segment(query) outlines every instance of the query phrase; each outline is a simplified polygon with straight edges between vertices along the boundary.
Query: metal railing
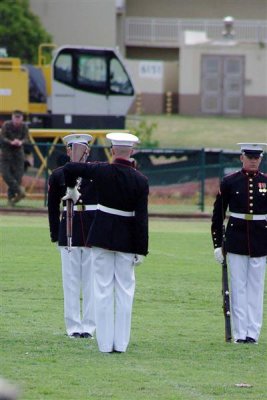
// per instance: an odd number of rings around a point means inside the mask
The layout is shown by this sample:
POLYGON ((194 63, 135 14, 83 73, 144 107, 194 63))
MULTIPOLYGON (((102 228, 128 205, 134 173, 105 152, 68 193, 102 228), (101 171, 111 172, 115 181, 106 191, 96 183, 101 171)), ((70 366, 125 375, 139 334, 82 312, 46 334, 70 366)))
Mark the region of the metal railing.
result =
MULTIPOLYGON (((222 20, 202 19, 181 19, 149 18, 132 18, 126 18, 125 27, 125 45, 139 46, 148 45, 154 47, 164 46, 167 47, 178 47, 182 44, 184 31, 197 31, 206 32, 208 39, 221 40, 224 28, 222 20)), ((267 20, 235 20, 234 24, 235 40, 244 41, 254 43, 267 43, 267 20)))

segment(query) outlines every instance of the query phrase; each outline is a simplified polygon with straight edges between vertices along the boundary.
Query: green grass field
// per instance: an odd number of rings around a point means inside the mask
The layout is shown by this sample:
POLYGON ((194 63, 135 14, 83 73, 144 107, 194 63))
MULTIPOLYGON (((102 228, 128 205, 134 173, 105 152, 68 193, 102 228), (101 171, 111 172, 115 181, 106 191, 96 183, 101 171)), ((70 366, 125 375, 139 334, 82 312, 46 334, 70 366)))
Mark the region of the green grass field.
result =
POLYGON ((152 139, 159 141, 159 148, 214 148, 240 150, 236 144, 240 142, 262 142, 267 143, 267 118, 248 118, 214 117, 193 117, 177 115, 165 116, 167 115, 142 115, 138 121, 138 117, 129 116, 127 124, 129 128, 138 126, 139 121, 144 120, 148 127, 154 122, 157 127, 153 130, 152 139))
POLYGON ((50 242, 46 217, 0 215, 0 307, 0 375, 19 384, 22 389, 21 400, 109 400, 149 400, 266 400, 267 330, 267 319, 265 319, 259 346, 226 344, 224 340, 224 325, 222 308, 220 267, 214 262, 209 229, 209 221, 150 220, 150 253, 144 264, 136 269, 137 285, 133 313, 131 342, 126 354, 102 354, 98 352, 96 341, 72 340, 65 336, 63 316, 63 302, 59 253, 54 245, 50 242), (234 385, 245 383, 253 385, 247 389, 234 385))

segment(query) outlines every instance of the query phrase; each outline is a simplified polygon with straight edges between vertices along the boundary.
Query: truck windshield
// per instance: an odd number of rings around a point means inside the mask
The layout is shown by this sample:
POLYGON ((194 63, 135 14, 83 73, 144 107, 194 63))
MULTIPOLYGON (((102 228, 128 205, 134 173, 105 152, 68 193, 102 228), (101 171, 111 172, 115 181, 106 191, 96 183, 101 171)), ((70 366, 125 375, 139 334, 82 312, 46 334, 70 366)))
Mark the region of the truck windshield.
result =
POLYGON ((78 90, 109 95, 120 95, 131 96, 135 93, 129 77, 120 59, 110 50, 103 50, 77 49, 69 48, 71 49, 63 49, 58 55, 54 63, 54 80, 65 84, 78 90))

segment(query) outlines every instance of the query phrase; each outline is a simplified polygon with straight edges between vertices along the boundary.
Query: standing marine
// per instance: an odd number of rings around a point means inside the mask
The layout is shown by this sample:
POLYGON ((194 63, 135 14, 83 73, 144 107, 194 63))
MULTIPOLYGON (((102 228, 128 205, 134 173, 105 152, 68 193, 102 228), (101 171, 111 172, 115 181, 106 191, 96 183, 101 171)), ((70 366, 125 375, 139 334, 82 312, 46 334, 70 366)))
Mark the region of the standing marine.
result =
MULTIPOLYGON (((67 234, 67 220, 66 201, 61 199, 65 195, 66 189, 63 166, 54 170, 49 178, 48 201, 48 212, 51 241, 57 243, 61 255, 64 301, 64 316, 67 335, 71 338, 92 338, 95 330, 94 302, 93 287, 93 269, 91 259, 91 250, 88 246, 88 234, 93 220, 96 207, 96 197, 94 183, 92 179, 78 179, 79 190, 81 195, 73 207, 72 230, 72 244, 71 248, 68 247, 67 234), (82 294, 82 306, 79 302, 82 294)), ((67 147, 67 153, 71 160, 76 160, 82 163, 86 163, 89 153, 89 143, 92 139, 92 135, 82 134, 72 134, 62 138, 67 147)))
POLYGON ((267 175, 259 171, 263 155, 263 144, 241 143, 241 153, 240 158, 242 165, 242 169, 223 178, 214 205, 212 220, 211 231, 213 241, 215 258, 218 263, 223 263, 222 245, 223 235, 223 225, 228 209, 229 215, 225 236, 225 245, 230 273, 230 285, 231 313, 234 341, 239 344, 247 343, 252 344, 257 344, 261 331, 263 316, 264 287, 267 251, 267 175))
POLYGON ((28 131, 28 126, 24 121, 24 117, 22 112, 16 109, 12 114, 11 120, 4 123, 1 130, 2 165, 2 175, 4 180, 7 185, 8 189, 7 193, 8 197, 8 205, 12 206, 25 197, 25 189, 21 184, 24 171, 25 156, 24 149, 24 145, 29 142, 28 131))

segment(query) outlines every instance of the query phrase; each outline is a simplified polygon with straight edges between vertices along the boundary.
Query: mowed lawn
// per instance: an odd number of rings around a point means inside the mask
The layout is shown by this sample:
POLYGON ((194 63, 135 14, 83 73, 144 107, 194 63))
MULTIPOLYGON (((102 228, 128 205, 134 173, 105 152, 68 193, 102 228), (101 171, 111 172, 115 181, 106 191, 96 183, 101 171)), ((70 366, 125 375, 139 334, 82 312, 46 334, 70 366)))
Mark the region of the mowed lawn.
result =
POLYGON ((127 129, 138 127, 139 122, 143 120, 147 128, 155 125, 152 131, 152 141, 157 140, 160 148, 203 148, 226 149, 239 150, 240 148, 236 143, 243 142, 262 142, 267 143, 267 118, 246 118, 211 116, 204 116, 198 117, 175 115, 143 115, 139 117, 135 116, 129 116, 127 120, 127 129))
MULTIPOLYGON (((69 340, 65 335, 63 316, 63 302, 59 253, 54 244, 50 243, 47 221, 46 217, 0 215, 0 375, 19 384, 22 390, 21 400, 68 400, 105 399, 125 400, 146 399, 179 400, 266 400, 267 344, 267 316, 264 322, 259 346, 226 344, 224 340, 224 325, 221 292, 221 269, 214 261, 209 230, 210 221, 190 220, 150 220, 150 252, 143 265, 136 269, 137 285, 133 313, 131 342, 126 354, 102 354, 98 352, 96 340, 69 340), (246 383, 251 387, 235 386, 246 383)), ((265 315, 267 305, 265 296, 265 315)))

